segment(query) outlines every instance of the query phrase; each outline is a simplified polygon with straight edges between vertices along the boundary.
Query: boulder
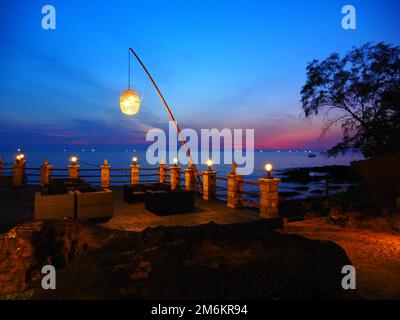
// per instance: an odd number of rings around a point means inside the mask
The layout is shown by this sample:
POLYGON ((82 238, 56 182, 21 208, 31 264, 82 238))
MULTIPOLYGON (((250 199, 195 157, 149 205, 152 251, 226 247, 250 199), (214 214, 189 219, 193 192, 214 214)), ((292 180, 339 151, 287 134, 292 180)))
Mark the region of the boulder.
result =
POLYGON ((0 236, 0 290, 2 294, 31 289, 33 299, 327 299, 347 297, 348 293, 341 288, 341 267, 351 263, 344 250, 334 243, 307 239, 301 236, 284 234, 270 230, 266 221, 258 221, 244 224, 224 225, 210 224, 192 227, 160 227, 139 232, 126 232, 106 229, 76 220, 26 224, 0 236), (53 264, 57 271, 57 290, 42 290, 40 284, 41 277, 40 270, 44 264, 53 264))
POLYGON ((51 264, 58 268, 62 268, 68 264, 72 259, 82 254, 88 250, 98 248, 109 243, 113 239, 115 238, 116 234, 110 230, 95 227, 88 223, 78 222, 71 220, 57 222, 53 221, 40 221, 24 223, 15 227, 6 233, 0 234, 0 295, 13 294, 27 290, 34 280, 41 278, 41 267, 47 264, 51 264))

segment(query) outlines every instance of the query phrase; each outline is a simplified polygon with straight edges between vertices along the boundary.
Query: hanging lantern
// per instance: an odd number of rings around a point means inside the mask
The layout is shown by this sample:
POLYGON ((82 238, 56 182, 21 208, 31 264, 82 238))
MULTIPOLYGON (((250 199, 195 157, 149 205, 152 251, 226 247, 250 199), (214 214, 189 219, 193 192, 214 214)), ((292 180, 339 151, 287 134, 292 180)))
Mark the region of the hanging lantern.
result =
POLYGON ((137 92, 133 90, 129 89, 123 92, 120 96, 120 107, 122 112, 127 115, 134 115, 138 113, 140 106, 141 101, 139 96, 137 92))

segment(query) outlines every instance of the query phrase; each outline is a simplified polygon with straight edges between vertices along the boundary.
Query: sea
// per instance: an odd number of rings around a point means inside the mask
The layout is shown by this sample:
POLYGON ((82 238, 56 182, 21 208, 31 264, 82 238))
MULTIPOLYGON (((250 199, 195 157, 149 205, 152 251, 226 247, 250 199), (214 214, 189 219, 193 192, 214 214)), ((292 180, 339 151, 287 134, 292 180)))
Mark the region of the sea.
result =
MULTIPOLYGON (((123 184, 129 182, 128 169, 134 156, 138 158, 138 163, 143 168, 155 167, 155 165, 150 165, 146 160, 146 150, 101 151, 94 149, 80 149, 78 150, 66 150, 46 152, 40 151, 28 151, 20 150, 24 153, 27 163, 28 173, 28 183, 36 184, 39 180, 39 173, 36 168, 42 164, 44 159, 48 159, 49 164, 53 165, 54 170, 53 174, 60 176, 67 173, 61 170, 66 169, 70 161, 70 157, 74 156, 78 157, 81 169, 89 169, 96 171, 106 158, 111 168, 126 169, 125 171, 116 171, 111 173, 120 175, 116 184, 123 184)), ((251 174, 244 177, 245 180, 252 181, 257 181, 259 178, 267 176, 264 168, 266 163, 271 163, 273 166, 272 176, 280 178, 282 174, 282 170, 291 168, 312 167, 316 167, 332 165, 350 165, 352 161, 361 160, 365 158, 359 153, 348 153, 334 157, 329 157, 323 152, 315 152, 308 150, 284 151, 269 151, 257 150, 254 154, 254 170, 251 174), (315 157, 310 157, 310 154, 315 155, 315 157)), ((296 188, 305 185, 289 182, 281 182, 280 187, 280 191, 287 193, 294 193, 288 198, 301 198, 317 194, 319 189, 321 194, 325 188, 325 182, 315 182, 307 185, 309 191, 295 192, 296 188)), ((212 168, 218 172, 217 177, 224 177, 231 172, 231 165, 227 164, 215 164, 212 168)), ((11 165, 18 151, 15 152, 0 152, 0 156, 5 164, 11 165)), ((95 177, 100 172, 88 172, 86 180, 97 186, 100 179, 95 177)), ((348 185, 340 185, 335 187, 336 193, 348 187, 348 185)), ((203 164, 197 164, 197 168, 202 171, 208 168, 203 164)), ((257 192, 254 186, 246 185, 250 192, 257 192)), ((217 185, 226 186, 226 182, 222 181, 218 181, 217 185)), ((12 169, 5 169, 3 174, 10 174, 12 169)), ((219 156, 223 159, 224 153, 219 156)))

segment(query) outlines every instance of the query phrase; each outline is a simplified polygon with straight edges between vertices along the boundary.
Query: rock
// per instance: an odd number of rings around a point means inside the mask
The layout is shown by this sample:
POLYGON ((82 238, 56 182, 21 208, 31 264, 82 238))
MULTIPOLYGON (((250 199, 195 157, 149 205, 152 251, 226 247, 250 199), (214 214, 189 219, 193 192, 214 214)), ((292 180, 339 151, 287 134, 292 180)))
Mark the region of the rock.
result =
POLYGON ((304 220, 314 219, 320 217, 324 215, 320 212, 312 211, 308 212, 304 215, 304 220))
POLYGON ((381 208, 380 212, 379 210, 379 215, 382 217, 388 217, 392 216, 392 211, 388 208, 381 208))
POLYGON ((292 197, 300 195, 300 193, 296 191, 283 191, 279 192, 280 196, 283 196, 284 198, 288 197, 292 197))
POLYGON ((353 218, 354 219, 360 219, 362 217, 362 213, 357 211, 346 211, 348 212, 344 212, 346 213, 344 214, 347 219, 353 218))
POLYGON ((319 189, 315 189, 315 190, 310 191, 310 193, 319 195, 324 193, 324 191, 319 189))
POLYGON ((343 189, 343 187, 339 185, 329 185, 328 188, 328 190, 333 191, 335 191, 343 189))
POLYGON ((343 221, 347 219, 346 218, 344 214, 340 209, 340 207, 334 207, 330 209, 329 216, 330 221, 334 223, 338 223, 343 221))
POLYGON ((353 171, 352 166, 331 165, 333 166, 310 167, 298 168, 293 168, 282 170, 280 173, 282 177, 282 181, 287 182, 293 182, 306 184, 312 182, 320 181, 325 180, 327 176, 329 180, 338 183, 348 183, 357 182, 359 179, 357 175, 353 171))
POLYGON ((308 191, 309 189, 309 187, 307 186, 301 186, 297 187, 292 188, 297 191, 308 191))
POLYGON ((398 215, 391 218, 391 225, 392 229, 394 229, 396 231, 400 231, 400 215, 398 215))
POLYGON ((137 233, 103 229, 94 225, 70 221, 50 222, 38 225, 26 224, 24 231, 19 227, 0 237, 0 255, 1 293, 32 289, 34 299, 221 299, 308 299, 339 298, 348 293, 341 289, 342 265, 351 264, 343 249, 334 243, 310 240, 300 236, 284 234, 270 230, 266 221, 262 220, 245 224, 223 225, 210 224, 193 227, 160 227, 137 233), (39 270, 44 263, 55 264, 57 271, 57 290, 42 290, 40 286, 39 270))
POLYGON ((90 249, 99 248, 103 245, 106 245, 114 236, 110 230, 97 228, 87 223, 79 223, 72 221, 52 222, 35 222, 25 223, 15 227, 6 233, 0 234, 0 295, 9 294, 26 290, 31 282, 41 277, 41 267, 46 264, 51 264, 58 268, 64 267, 69 261, 90 249))

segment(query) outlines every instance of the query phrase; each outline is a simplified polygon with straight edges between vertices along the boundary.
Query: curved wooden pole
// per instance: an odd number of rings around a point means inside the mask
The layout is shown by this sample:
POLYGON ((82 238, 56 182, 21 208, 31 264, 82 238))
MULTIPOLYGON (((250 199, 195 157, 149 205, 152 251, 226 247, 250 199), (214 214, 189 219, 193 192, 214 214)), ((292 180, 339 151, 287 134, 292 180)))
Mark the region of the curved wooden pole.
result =
POLYGON ((146 73, 153 85, 156 90, 166 109, 178 132, 180 139, 186 150, 187 155, 189 156, 192 163, 195 167, 197 169, 194 162, 190 152, 190 150, 187 146, 180 129, 165 99, 154 80, 145 66, 138 56, 132 48, 128 48, 133 54, 136 58, 146 73))

